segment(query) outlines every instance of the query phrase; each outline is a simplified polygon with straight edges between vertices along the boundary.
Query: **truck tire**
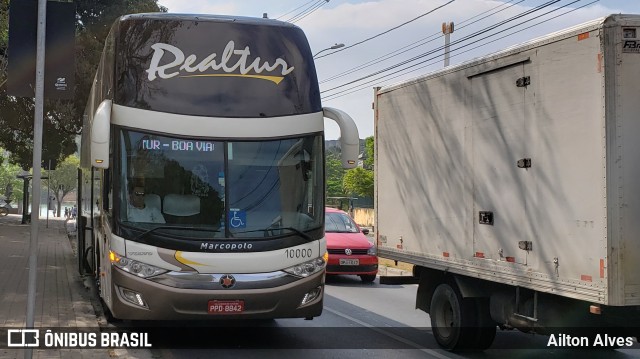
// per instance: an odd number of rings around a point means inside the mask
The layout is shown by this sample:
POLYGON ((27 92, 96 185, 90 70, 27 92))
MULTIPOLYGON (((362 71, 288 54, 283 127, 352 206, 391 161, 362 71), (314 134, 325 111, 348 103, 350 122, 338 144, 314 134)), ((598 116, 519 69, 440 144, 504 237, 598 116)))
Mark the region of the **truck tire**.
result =
POLYGON ((438 344, 443 348, 451 351, 469 349, 477 343, 478 339, 478 333, 476 329, 476 304, 473 300, 467 299, 463 299, 456 287, 446 283, 442 283, 436 287, 431 299, 430 313, 432 332, 438 344))
POLYGON ((497 324, 491 317, 490 313, 489 300, 486 298, 475 298, 471 300, 475 301, 476 313, 476 325, 474 329, 475 333, 474 332, 475 337, 470 345, 470 349, 481 351, 490 347, 495 339, 497 328, 497 324))

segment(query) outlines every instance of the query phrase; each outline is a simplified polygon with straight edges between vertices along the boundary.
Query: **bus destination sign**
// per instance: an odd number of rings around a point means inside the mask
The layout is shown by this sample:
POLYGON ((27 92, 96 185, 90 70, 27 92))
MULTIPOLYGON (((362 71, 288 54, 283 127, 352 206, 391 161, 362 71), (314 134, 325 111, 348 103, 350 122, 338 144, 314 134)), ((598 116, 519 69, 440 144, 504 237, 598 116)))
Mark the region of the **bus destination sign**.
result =
POLYGON ((140 142, 140 149, 145 150, 160 150, 183 151, 212 152, 214 151, 216 145, 212 142, 191 140, 183 140, 175 139, 169 140, 149 139, 145 139, 140 142))

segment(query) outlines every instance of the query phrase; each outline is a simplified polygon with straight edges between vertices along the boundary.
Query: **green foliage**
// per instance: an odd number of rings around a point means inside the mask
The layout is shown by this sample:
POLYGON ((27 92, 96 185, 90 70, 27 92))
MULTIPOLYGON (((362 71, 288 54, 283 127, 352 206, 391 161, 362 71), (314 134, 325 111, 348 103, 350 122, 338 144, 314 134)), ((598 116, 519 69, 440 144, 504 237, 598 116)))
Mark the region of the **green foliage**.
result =
POLYGON ((62 200, 68 193, 77 189, 77 179, 79 163, 80 162, 78 157, 74 155, 67 157, 62 163, 59 163, 56 169, 51 171, 46 171, 46 175, 50 178, 43 181, 44 184, 48 184, 52 195, 56 198, 57 204, 57 215, 61 216, 61 208, 62 200))
POLYGON ((354 196, 373 198, 374 192, 373 159, 374 161, 374 137, 371 136, 365 139, 365 153, 364 168, 357 168, 346 171, 342 167, 340 157, 340 150, 336 147, 329 148, 325 154, 326 162, 326 197, 345 197, 354 196))
POLYGON ((2 88, 4 83, 6 80, 7 52, 8 44, 8 16, 9 0, 0 0, 0 89, 2 88))
MULTIPOLYGON (((0 0, 0 58, 2 58, 4 54, 3 49, 6 49, 8 44, 8 20, 9 0, 0 0)), ((0 83, 4 82, 0 73, 0 83)), ((0 60, 0 68, 2 68, 2 60, 0 60)))
POLYGON ((337 197, 345 195, 342 186, 343 178, 345 171, 342 167, 340 159, 340 152, 327 152, 325 161, 326 169, 325 167, 326 181, 326 197, 337 197))
POLYGON ((6 191, 8 185, 11 185, 12 189, 12 193, 6 198, 12 201, 12 203, 18 203, 22 197, 23 181, 15 177, 22 171, 19 166, 10 164, 6 159, 6 153, 4 149, 0 148, 0 197, 4 198, 7 194, 6 191))
POLYGON ((368 169, 372 169, 374 164, 374 136, 370 136, 365 139, 365 153, 364 168, 368 169))
POLYGON ((373 198, 374 192, 374 180, 373 171, 368 170, 358 167, 359 168, 352 169, 346 172, 344 176, 343 183, 343 188, 346 193, 353 194, 360 196, 366 197, 373 198))
MULTIPOLYGON (((42 159, 60 159, 65 158, 76 151, 75 138, 81 131, 83 114, 95 72, 97 68, 105 39, 112 23, 120 16, 133 13, 167 11, 164 7, 158 5, 157 0, 76 0, 76 42, 75 46, 76 76, 75 98, 71 101, 46 100, 44 105, 42 159)), ((30 98, 17 98, 7 95, 5 81, 7 77, 6 68, 6 57, 8 42, 8 8, 9 0, 0 0, 0 129, 0 146, 11 150, 9 161, 25 169, 31 168, 33 155, 34 100, 30 98)))

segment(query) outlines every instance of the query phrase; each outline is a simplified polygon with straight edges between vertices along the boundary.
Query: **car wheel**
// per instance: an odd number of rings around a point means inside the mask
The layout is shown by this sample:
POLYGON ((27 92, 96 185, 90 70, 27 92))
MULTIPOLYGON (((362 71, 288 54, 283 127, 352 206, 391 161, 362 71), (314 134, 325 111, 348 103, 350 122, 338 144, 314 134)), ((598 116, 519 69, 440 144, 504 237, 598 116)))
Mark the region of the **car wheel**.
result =
POLYGON ((0 207, 0 216, 7 216, 9 213, 8 209, 3 207, 0 207))
POLYGON ((372 282, 376 279, 376 275, 359 275, 359 276, 363 282, 368 283, 372 282))

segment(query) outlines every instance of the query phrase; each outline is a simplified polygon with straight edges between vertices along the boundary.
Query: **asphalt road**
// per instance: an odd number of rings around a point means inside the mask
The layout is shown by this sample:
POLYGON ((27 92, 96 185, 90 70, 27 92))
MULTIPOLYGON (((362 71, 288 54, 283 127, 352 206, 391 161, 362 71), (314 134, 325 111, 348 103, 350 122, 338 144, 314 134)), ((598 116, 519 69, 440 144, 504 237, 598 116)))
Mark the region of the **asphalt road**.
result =
POLYGON ((451 353, 439 349, 431 334, 428 314, 414 309, 417 285, 380 285, 377 280, 373 283, 362 283, 357 276, 331 277, 327 281, 323 315, 310 321, 299 319, 284 319, 246 323, 219 323, 214 326, 209 323, 152 323, 151 332, 162 333, 162 348, 155 347, 148 352, 131 355, 140 358, 182 358, 186 359, 207 358, 368 358, 392 359, 399 358, 535 358, 543 356, 553 358, 640 358, 640 346, 636 343, 631 349, 613 350, 558 349, 547 347, 548 337, 539 335, 535 336, 515 331, 499 331, 492 348, 482 353, 451 353))

